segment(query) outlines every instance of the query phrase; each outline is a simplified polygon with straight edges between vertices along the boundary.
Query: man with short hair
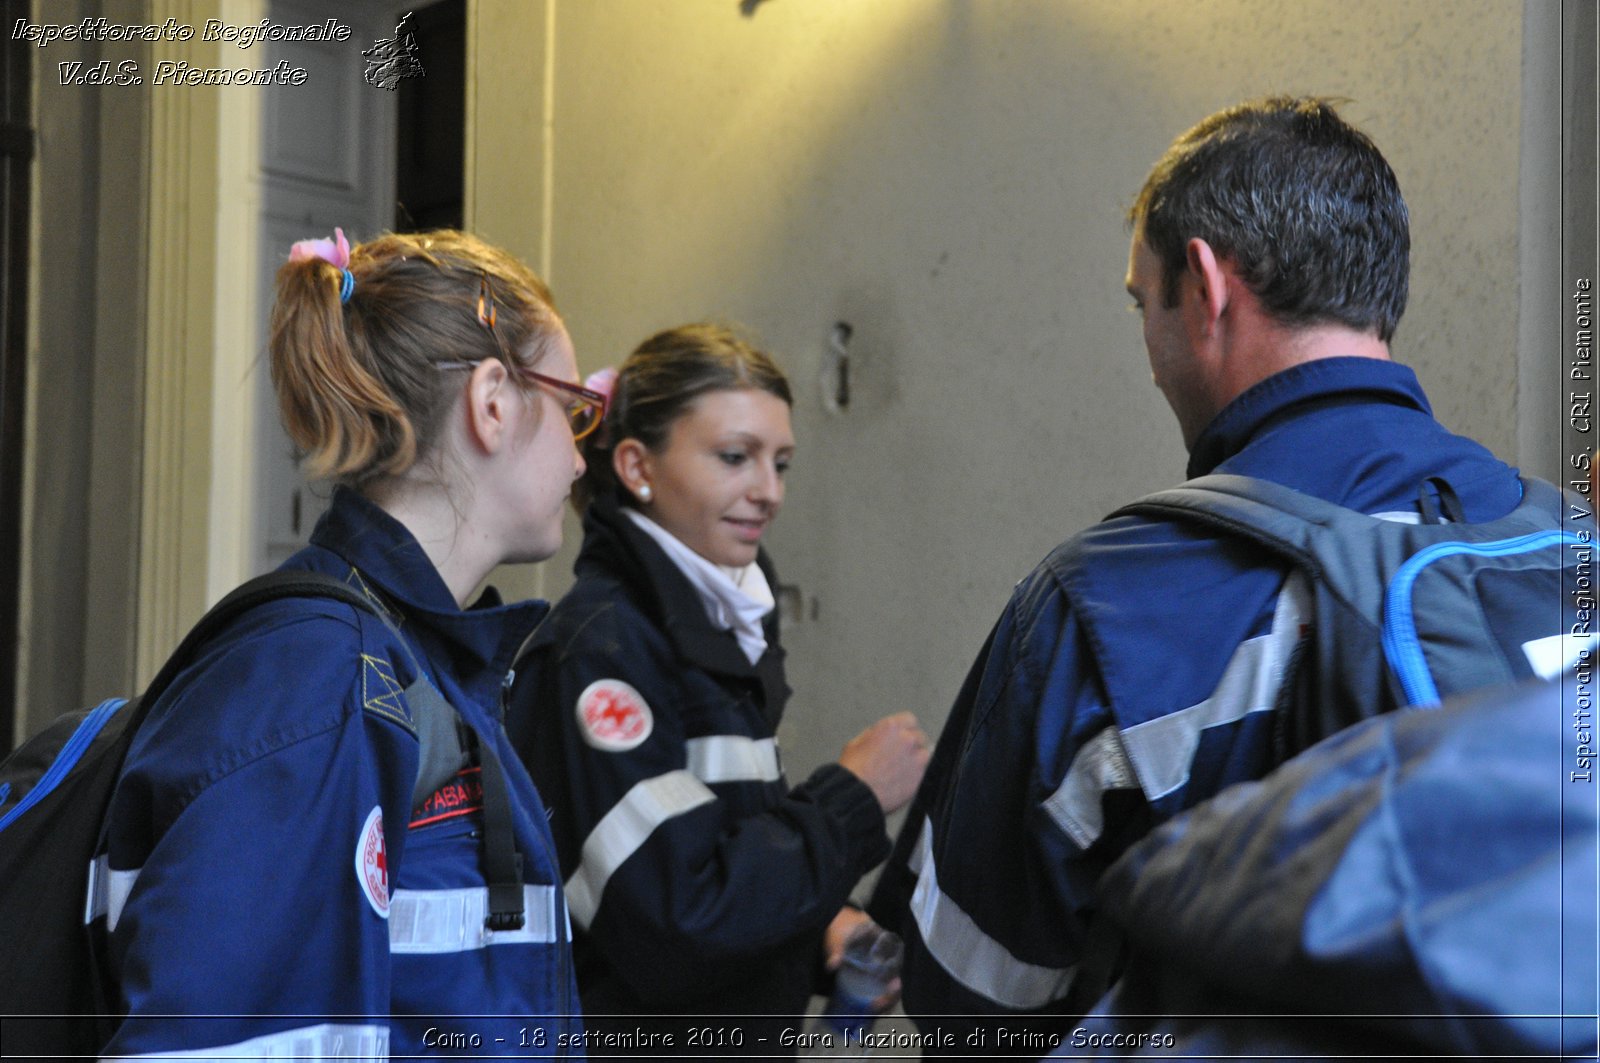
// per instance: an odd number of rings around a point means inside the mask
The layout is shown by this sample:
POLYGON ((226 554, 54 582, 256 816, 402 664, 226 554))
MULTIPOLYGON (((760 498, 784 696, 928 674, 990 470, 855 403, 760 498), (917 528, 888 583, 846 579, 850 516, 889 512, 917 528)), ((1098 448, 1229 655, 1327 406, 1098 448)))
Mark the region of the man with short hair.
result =
MULTIPOLYGON (((973 1055, 1051 1047, 1069 1028, 1068 1005, 1101 871, 1151 827, 1240 780, 1255 779, 1321 737, 1314 715, 1296 705, 1284 682, 1311 617, 1306 581, 1258 546, 1193 525, 1122 515, 1069 538, 1018 585, 957 697, 923 785, 870 908, 877 920, 905 936, 904 1004, 926 1034, 941 1033, 944 1053, 973 1055)), ((1389 344, 1407 300, 1408 214, 1392 171, 1373 143, 1320 99, 1271 98, 1228 108, 1182 134, 1156 165, 1129 214, 1133 233, 1126 285, 1140 311, 1154 381, 1173 409, 1189 453, 1188 476, 1231 472, 1264 479, 1365 513, 1414 522, 1446 482, 1472 523, 1501 518, 1519 504, 1521 488, 1516 471, 1435 421, 1413 372, 1389 360, 1389 344)))

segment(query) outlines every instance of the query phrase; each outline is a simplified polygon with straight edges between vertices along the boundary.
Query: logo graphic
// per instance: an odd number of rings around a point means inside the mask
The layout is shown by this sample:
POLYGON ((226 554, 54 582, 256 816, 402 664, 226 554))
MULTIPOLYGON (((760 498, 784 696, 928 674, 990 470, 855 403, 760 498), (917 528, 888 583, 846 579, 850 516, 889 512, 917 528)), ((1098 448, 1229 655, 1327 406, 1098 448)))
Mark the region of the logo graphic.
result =
POLYGON ((373 46, 361 52, 366 62, 364 78, 368 84, 395 92, 402 79, 425 76, 424 68, 417 56, 417 41, 408 24, 413 13, 408 11, 396 26, 394 38, 376 40, 373 46))
POLYGON ((359 837, 355 855, 356 876, 363 893, 377 914, 384 919, 388 919, 390 904, 389 883, 381 807, 375 806, 370 813, 359 837))
POLYGON ((630 750, 642 744, 653 731, 653 716, 650 708, 637 690, 625 682, 615 679, 602 679, 590 684, 580 695, 576 707, 578 721, 583 729, 583 737, 588 744, 603 751, 618 752, 630 750))

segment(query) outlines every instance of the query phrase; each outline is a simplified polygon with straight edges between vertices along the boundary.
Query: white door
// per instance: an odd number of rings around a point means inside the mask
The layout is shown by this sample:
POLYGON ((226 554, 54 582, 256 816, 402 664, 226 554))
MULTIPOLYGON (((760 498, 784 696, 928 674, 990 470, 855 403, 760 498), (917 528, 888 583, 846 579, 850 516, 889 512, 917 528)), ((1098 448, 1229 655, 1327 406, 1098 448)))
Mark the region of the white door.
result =
MULTIPOLYGON (((271 570, 303 545, 328 499, 329 487, 307 482, 300 473, 291 444, 279 422, 266 356, 267 331, 277 270, 294 240, 328 236, 340 226, 354 244, 392 226, 395 181, 394 168, 395 94, 365 83, 362 50, 393 34, 398 15, 391 3, 351 3, 338 4, 336 17, 353 31, 345 42, 272 42, 266 59, 269 67, 281 59, 308 72, 305 84, 264 93, 266 111, 263 116, 261 256, 257 359, 253 371, 257 398, 256 481, 262 521, 251 574, 271 570)), ((298 0, 271 0, 269 17, 275 24, 297 26, 320 24, 328 17, 329 5, 298 0)))

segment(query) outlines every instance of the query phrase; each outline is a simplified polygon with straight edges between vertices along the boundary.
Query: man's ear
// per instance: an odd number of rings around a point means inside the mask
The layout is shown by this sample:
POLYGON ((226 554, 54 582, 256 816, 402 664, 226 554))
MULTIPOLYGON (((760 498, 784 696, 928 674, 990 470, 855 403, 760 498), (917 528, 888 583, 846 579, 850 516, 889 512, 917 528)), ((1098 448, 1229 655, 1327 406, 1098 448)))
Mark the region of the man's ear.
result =
POLYGON ((467 434, 471 443, 486 455, 498 452, 509 440, 516 414, 511 404, 524 400, 502 362, 495 358, 488 358, 478 364, 471 373, 465 398, 467 434))
POLYGON ((622 440, 613 448, 612 457, 613 469, 618 481, 625 490, 642 501, 648 500, 641 497, 641 488, 649 488, 652 471, 651 453, 639 439, 630 437, 622 440))
POLYGON ((1208 242, 1200 238, 1191 238, 1185 245, 1187 269, 1192 279, 1198 282, 1206 329, 1211 332, 1227 308, 1231 295, 1229 284, 1233 276, 1222 265, 1208 242))

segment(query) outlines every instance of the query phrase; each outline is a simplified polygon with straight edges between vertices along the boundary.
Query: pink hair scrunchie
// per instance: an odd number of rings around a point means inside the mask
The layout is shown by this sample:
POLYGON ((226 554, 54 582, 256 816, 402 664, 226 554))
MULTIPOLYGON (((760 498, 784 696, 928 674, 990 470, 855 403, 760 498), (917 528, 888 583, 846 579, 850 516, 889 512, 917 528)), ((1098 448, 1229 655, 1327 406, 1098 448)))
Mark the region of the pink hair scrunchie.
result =
POLYGON ((333 239, 310 239, 298 241, 292 245, 288 260, 294 262, 318 258, 328 262, 338 268, 341 272, 339 297, 341 304, 348 303, 355 288, 355 279, 348 267, 350 256, 350 245, 341 228, 335 227, 333 239))
POLYGON ((606 367, 590 375, 584 382, 584 387, 602 394, 610 401, 619 373, 615 367, 606 367))
POLYGON ((350 246, 341 228, 336 227, 334 231, 335 239, 308 239, 295 242, 292 246, 288 258, 290 262, 302 261, 312 258, 320 258, 341 269, 348 268, 350 253, 350 246))

